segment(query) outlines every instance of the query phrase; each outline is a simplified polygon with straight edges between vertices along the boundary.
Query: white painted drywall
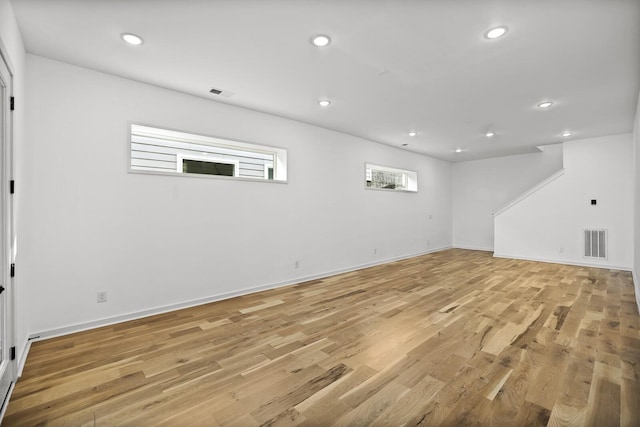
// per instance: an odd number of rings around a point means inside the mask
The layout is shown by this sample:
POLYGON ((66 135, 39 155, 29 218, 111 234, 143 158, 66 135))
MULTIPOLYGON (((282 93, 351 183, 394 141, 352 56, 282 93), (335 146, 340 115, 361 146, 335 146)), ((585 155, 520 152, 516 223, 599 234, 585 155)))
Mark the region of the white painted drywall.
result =
POLYGON ((640 311, 640 222, 640 93, 639 95, 635 118, 633 134, 634 170, 635 174, 634 181, 634 189, 633 193, 634 205, 634 259, 633 270, 635 289, 636 300, 640 311))
POLYGON ((493 214, 517 196, 562 168, 562 144, 545 146, 543 152, 473 161, 454 163, 452 167, 453 175, 453 247, 494 251, 494 227, 493 214))
POLYGON ((564 143, 564 174, 551 183, 495 217, 495 255, 500 256, 585 265, 591 265, 631 270, 633 263, 633 213, 633 183, 632 134, 617 135, 573 141, 564 143), (583 257, 583 232, 585 228, 608 229, 609 256, 607 260, 603 260, 583 257), (591 199, 597 199, 597 206, 590 205, 591 199))
POLYGON ((226 295, 271 284, 279 284, 451 246, 451 165, 445 162, 313 126, 155 87, 27 54, 28 104, 29 184, 23 190, 31 209, 21 242, 23 253, 23 283, 29 295, 29 332, 34 333, 82 327, 106 319, 218 295, 226 295), (128 173, 128 122, 288 148, 288 184, 128 173), (366 190, 363 183, 365 161, 419 172, 418 193, 366 190), (108 303, 96 303, 96 292, 108 291, 108 303))
MULTIPOLYGON (((14 226, 14 232, 16 236, 21 236, 25 224, 20 220, 25 214, 25 200, 19 188, 27 181, 26 170, 26 148, 24 142, 25 116, 26 105, 25 92, 25 49, 13 11, 11 4, 8 0, 0 0, 0 42, 2 46, 2 54, 6 55, 11 68, 13 82, 13 95, 16 100, 16 110, 12 113, 13 127, 13 177, 16 182, 16 192, 13 196, 14 226)), ((11 345, 15 345, 17 360, 23 361, 24 351, 27 341, 27 301, 21 286, 20 273, 13 280, 12 290, 14 299, 15 319, 15 337, 11 345)), ((14 237, 12 246, 14 261, 17 265, 19 273, 21 255, 17 250, 16 240, 14 237)))

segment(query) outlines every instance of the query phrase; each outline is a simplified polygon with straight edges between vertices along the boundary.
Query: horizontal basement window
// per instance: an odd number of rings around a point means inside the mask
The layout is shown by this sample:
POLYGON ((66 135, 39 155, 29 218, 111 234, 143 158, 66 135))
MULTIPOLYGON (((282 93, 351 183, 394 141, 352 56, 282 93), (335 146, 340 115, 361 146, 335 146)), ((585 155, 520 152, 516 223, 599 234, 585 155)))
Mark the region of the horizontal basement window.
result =
POLYGON ((284 149, 169 130, 140 125, 132 124, 130 136, 130 171, 135 172, 165 174, 212 176, 254 180, 283 182, 287 180, 287 151, 284 149))
POLYGON ((417 192, 417 172, 367 163, 365 163, 365 182, 366 188, 373 189, 412 192, 417 192))

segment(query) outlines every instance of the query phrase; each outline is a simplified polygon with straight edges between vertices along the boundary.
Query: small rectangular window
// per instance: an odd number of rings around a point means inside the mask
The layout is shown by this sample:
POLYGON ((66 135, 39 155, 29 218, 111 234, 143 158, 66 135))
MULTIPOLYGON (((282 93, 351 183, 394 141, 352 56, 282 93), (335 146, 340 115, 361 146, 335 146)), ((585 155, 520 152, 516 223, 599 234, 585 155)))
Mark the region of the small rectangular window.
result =
POLYGON ((365 165, 365 182, 366 188, 375 189, 397 191, 417 192, 417 172, 367 163, 365 165))
POLYGON ((285 149, 217 138, 133 124, 131 128, 130 151, 130 170, 136 172, 171 174, 219 176, 243 179, 274 181, 287 181, 287 153, 285 149))

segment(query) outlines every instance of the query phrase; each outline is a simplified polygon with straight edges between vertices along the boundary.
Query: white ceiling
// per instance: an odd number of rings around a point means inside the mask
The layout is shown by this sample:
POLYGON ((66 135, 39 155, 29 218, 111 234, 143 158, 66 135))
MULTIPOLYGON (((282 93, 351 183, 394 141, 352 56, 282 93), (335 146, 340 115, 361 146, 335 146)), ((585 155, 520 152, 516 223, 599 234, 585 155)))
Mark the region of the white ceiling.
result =
POLYGON ((564 141, 631 131, 640 84, 640 0, 193 0, 11 0, 28 52, 38 55, 199 96, 305 122, 402 148, 452 161, 469 160, 536 151, 536 146, 564 141), (483 33, 497 25, 509 26, 508 34, 500 39, 486 40, 483 33), (126 31, 138 34, 146 41, 139 48, 125 44, 119 36, 126 31), (320 49, 309 43, 312 35, 323 32, 333 38, 330 45, 320 49), (207 93, 213 87, 235 93, 230 99, 207 93), (546 99, 555 103, 545 111, 535 106, 546 99), (316 102, 327 97, 333 104, 323 109, 316 102), (567 139, 559 135, 566 129, 575 133, 567 139), (489 129, 497 134, 490 139, 483 135, 489 129), (406 135, 411 129, 420 133, 414 137, 406 135))

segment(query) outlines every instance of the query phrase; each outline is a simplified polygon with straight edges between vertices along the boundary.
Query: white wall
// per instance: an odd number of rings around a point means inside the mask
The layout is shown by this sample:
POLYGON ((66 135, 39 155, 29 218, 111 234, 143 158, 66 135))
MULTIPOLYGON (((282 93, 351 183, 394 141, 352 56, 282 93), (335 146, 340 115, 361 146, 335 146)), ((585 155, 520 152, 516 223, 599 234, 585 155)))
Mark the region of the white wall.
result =
POLYGON ((501 256, 576 264, 601 266, 631 270, 633 263, 633 209, 633 185, 632 134, 616 135, 564 143, 564 175, 495 217, 495 256, 501 256), (607 260, 583 258, 583 232, 585 228, 609 229, 609 256, 607 260), (590 205, 591 199, 597 199, 597 206, 590 205))
MULTIPOLYGON (((25 165, 26 161, 24 138, 26 101, 25 96, 25 51, 23 43, 12 8, 9 0, 0 0, 0 48, 2 55, 7 57, 12 75, 13 83, 13 95, 16 100, 16 110, 12 113, 13 121, 13 177, 16 181, 16 193, 13 197, 14 223, 14 233, 20 238, 24 225, 21 219, 25 211, 25 201, 21 187, 27 180, 25 165)), ((12 248, 14 260, 18 267, 17 274, 13 281, 13 286, 11 290, 15 303, 15 340, 12 344, 16 345, 18 361, 22 359, 27 339, 26 297, 22 291, 22 286, 20 270, 21 254, 16 250, 15 239, 12 248)))
POLYGON ((28 102, 27 142, 31 150, 29 187, 23 189, 32 209, 23 239, 23 280, 29 294, 29 333, 61 333, 105 319, 275 284, 289 283, 306 278, 451 246, 451 164, 316 127, 167 90, 27 54, 28 102), (287 148, 289 161, 288 184, 239 181, 198 177, 169 177, 128 173, 128 122, 132 122, 287 148), (364 161, 419 171, 419 193, 398 193, 364 189, 364 161), (108 303, 96 304, 96 291, 108 291, 108 303))
POLYGON ((634 125, 633 135, 635 175, 634 184, 634 258, 633 271, 634 275, 635 293, 639 311, 640 309, 640 223, 640 93, 639 95, 634 125))
POLYGON ((452 169, 453 175, 453 247, 494 251, 494 227, 493 214, 517 196, 562 168, 562 146, 558 144, 544 147, 543 152, 473 161, 454 163, 452 169))

